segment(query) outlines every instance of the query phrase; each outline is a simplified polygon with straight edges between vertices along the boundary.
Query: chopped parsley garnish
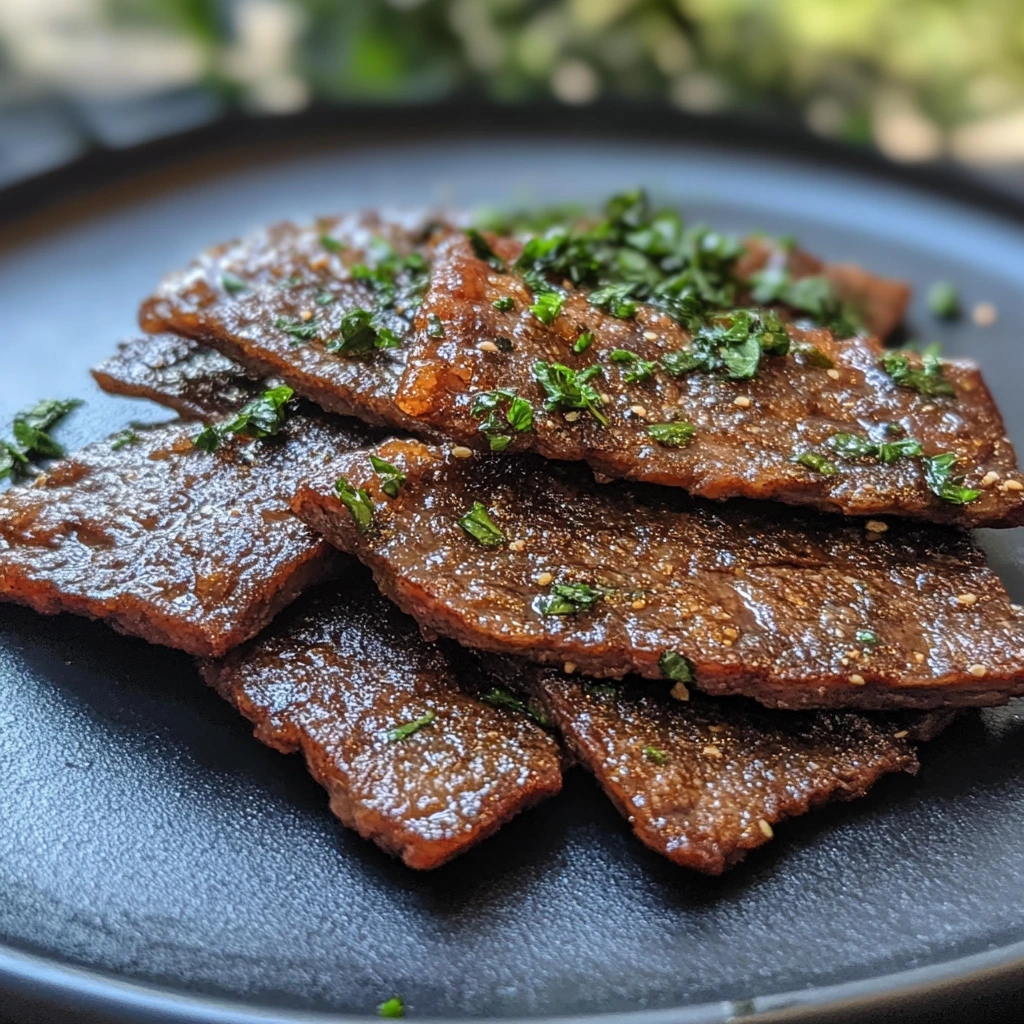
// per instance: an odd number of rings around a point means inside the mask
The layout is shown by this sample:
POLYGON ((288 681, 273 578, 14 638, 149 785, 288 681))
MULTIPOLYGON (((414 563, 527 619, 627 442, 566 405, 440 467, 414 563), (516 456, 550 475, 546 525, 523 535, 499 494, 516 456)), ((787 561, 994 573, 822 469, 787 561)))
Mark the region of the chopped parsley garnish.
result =
POLYGON ((883 355, 879 362, 883 370, 889 375, 896 385, 929 396, 954 396, 956 392, 952 384, 946 379, 941 362, 934 353, 925 353, 921 358, 921 366, 913 366, 908 356, 901 352, 890 352, 883 355))
POLYGON ((432 313, 427 316, 427 332, 429 337, 434 338, 442 338, 446 337, 446 333, 444 325, 440 318, 437 314, 432 313))
POLYGON ((920 443, 911 437, 889 442, 875 443, 865 436, 848 433, 837 433, 828 439, 828 446, 839 455, 849 458, 857 458, 870 457, 888 465, 905 458, 915 457, 921 454, 922 450, 920 443))
POLYGON ((841 302, 829 280, 822 276, 812 275, 794 279, 788 270, 776 266, 756 272, 751 276, 752 298, 758 304, 783 304, 807 315, 818 324, 830 328, 837 337, 848 337, 857 333, 862 328, 859 319, 851 308, 841 302))
POLYGON ((812 366, 825 369, 832 369, 835 365, 834 361, 820 349, 815 346, 809 346, 803 345, 795 348, 794 353, 802 363, 812 366))
POLYGON ((543 616, 562 615, 571 615, 581 612, 589 612, 603 596, 603 592, 583 583, 572 583, 568 584, 553 584, 549 594, 538 598, 536 602, 536 608, 543 616))
POLYGON ((594 365, 584 370, 576 371, 562 364, 537 361, 533 368, 534 377, 542 386, 547 396, 545 407, 548 411, 586 410, 602 425, 607 426, 609 421, 600 408, 603 403, 601 396, 589 382, 603 371, 599 365, 594 365))
POLYGON ((962 487, 962 477, 955 474, 954 470, 957 460, 955 453, 944 453, 938 455, 922 457, 926 482, 930 490, 944 501, 960 505, 972 502, 980 496, 980 490, 962 487))
POLYGON ((386 495, 394 499, 398 497, 401 486, 406 481, 406 475, 392 464, 373 454, 369 454, 369 460, 373 469, 381 479, 381 488, 386 495))
POLYGON ((377 1014, 379 1017, 395 1019, 405 1017, 405 1007, 402 999, 396 996, 381 1003, 377 1008, 377 1014))
POLYGON ((693 663, 687 658, 677 652, 665 650, 660 656, 658 664, 663 678, 684 683, 693 683, 695 679, 693 663))
POLYGON ((249 285, 246 281, 235 275, 225 271, 220 278, 220 282, 222 289, 230 295, 235 296, 248 289, 249 285))
POLYGON ((303 320, 299 318, 282 317, 275 318, 274 327, 289 335, 296 342, 303 342, 312 340, 318 337, 321 329, 318 320, 314 318, 303 320))
POLYGON ((624 284, 610 284, 594 291, 589 297, 589 303, 593 306, 601 309, 618 319, 629 319, 636 315, 638 304, 631 297, 637 286, 631 282, 624 284))
POLYGON ((553 291, 545 291, 535 296, 535 301, 530 307, 531 312, 544 324, 551 325, 561 311, 564 303, 563 295, 553 291))
POLYGON ((0 441, 0 479, 16 479, 26 475, 36 459, 59 458, 65 454, 63 447, 50 435, 49 430, 71 411, 82 404, 81 400, 74 399, 66 400, 47 399, 39 402, 34 406, 15 415, 12 426, 12 438, 0 441))
POLYGON ((551 723, 547 716, 537 709, 521 700, 508 690, 501 687, 493 687, 485 693, 478 695, 481 701, 495 707, 502 707, 527 716, 540 726, 544 728, 549 728, 551 723))
POLYGON ((819 474, 826 476, 834 476, 838 475, 838 468, 827 457, 820 453, 811 451, 807 451, 797 456, 794 460, 797 464, 801 465, 819 474))
POLYGON ((470 509, 458 520, 458 524, 466 534, 485 547, 496 547, 507 542, 507 538, 491 518, 486 507, 480 501, 475 501, 470 509))
POLYGON ((492 304, 495 309, 504 312, 511 311, 515 305, 515 300, 510 296, 502 296, 495 300, 492 304))
POLYGON ((593 333, 590 331, 583 331, 578 336, 572 346, 573 353, 581 354, 589 348, 593 341, 593 333))
POLYGON ((486 263, 493 269, 503 274, 507 269, 506 261, 496 253, 477 228, 469 228, 464 232, 469 240, 475 256, 486 263))
POLYGON ((359 356, 381 349, 395 348, 401 346, 401 340, 394 331, 380 323, 378 318, 366 309, 356 308, 346 313, 341 322, 340 335, 328 340, 325 345, 327 351, 347 356, 359 356))
POLYGON ((348 510, 359 532, 365 534, 373 528, 374 522, 375 507, 371 497, 365 489, 353 487, 346 478, 340 477, 335 483, 335 491, 339 498, 348 510))
POLYGON ((629 383, 643 383, 652 377, 657 364, 653 361, 642 359, 637 353, 624 349, 615 349, 608 355, 612 362, 620 364, 629 364, 631 368, 624 374, 624 382, 629 383))
POLYGON ((317 294, 314 301, 317 306, 321 307, 333 304, 337 300, 337 296, 332 292, 326 289, 322 289, 317 294))
POLYGON ((111 444, 111 449, 115 451, 119 451, 133 444, 138 443, 141 439, 139 434, 133 428, 126 428, 116 435, 111 444))
POLYGON ((668 754, 658 748, 648 745, 643 748, 642 753, 647 760, 660 767, 666 765, 670 759, 668 754))
POLYGON ((479 428, 488 438, 491 451, 504 451, 512 441, 511 435, 503 432, 507 429, 506 424, 519 432, 527 431, 532 428, 534 421, 534 411, 529 402, 518 396, 512 390, 501 389, 493 391, 481 393, 475 397, 470 410, 474 418, 485 417, 479 428), (504 423, 499 414, 499 406, 507 402, 504 423))
POLYGON ((299 286, 304 282, 301 276, 296 273, 285 278, 278 282, 278 287, 283 290, 289 290, 299 286))
POLYGON ((411 736, 423 728, 430 725, 437 717, 436 712, 428 710, 425 714, 414 720, 395 727, 388 731, 387 736, 388 742, 395 742, 403 740, 411 736))
POLYGON ((697 371, 704 372, 724 371, 732 379, 752 379, 756 374, 763 354, 784 356, 789 350, 790 340, 784 324, 772 310, 753 311, 740 309, 714 317, 694 335, 689 348, 666 354, 661 361, 667 372, 676 377, 697 371))
POLYGON ((666 447, 681 448, 686 447, 692 439, 695 433, 695 426, 681 421, 670 422, 651 424, 647 427, 647 433, 650 437, 666 447))
POLYGON ((874 630, 862 628, 857 630, 855 634, 855 638, 858 643, 869 646, 878 645, 879 639, 874 630))
POLYGON ((286 384, 267 390, 243 406, 234 417, 220 423, 207 426, 194 440, 194 446, 208 452, 214 452, 221 446, 229 435, 236 435, 259 439, 277 434, 286 422, 288 413, 287 404, 295 393, 286 384))
POLYGON ((957 290, 952 284, 946 281, 937 281, 930 287, 927 299, 929 308, 933 315, 941 319, 950 320, 957 318, 960 313, 960 302, 957 290))
POLYGON ((329 252, 336 253, 340 252, 344 247, 340 241, 326 233, 322 233, 319 238, 321 246, 329 252))

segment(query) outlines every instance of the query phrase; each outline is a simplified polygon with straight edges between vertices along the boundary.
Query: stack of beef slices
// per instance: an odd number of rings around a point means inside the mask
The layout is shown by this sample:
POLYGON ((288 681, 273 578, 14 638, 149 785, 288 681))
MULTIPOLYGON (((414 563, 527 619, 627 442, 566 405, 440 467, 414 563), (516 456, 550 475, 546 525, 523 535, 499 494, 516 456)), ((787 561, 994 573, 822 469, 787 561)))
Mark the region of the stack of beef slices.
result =
POLYGON ((177 424, 119 434, 54 463, 36 483, 0 495, 0 595, 47 613, 69 610, 197 656, 204 679, 253 722, 258 739, 284 752, 301 751, 340 820, 416 869, 437 867, 561 787, 562 772, 578 763, 591 772, 642 842, 681 865, 716 875, 773 837, 776 824, 829 802, 862 796, 885 773, 917 771, 917 750, 963 708, 998 704, 1024 691, 1024 619, 965 531, 1024 522, 1024 485, 998 412, 976 368, 882 347, 909 299, 907 287, 763 238, 737 241, 649 208, 641 193, 613 198, 602 217, 474 230, 459 216, 361 214, 279 226, 205 252, 142 305, 144 337, 127 342, 93 374, 106 391, 161 401, 183 417, 177 424))

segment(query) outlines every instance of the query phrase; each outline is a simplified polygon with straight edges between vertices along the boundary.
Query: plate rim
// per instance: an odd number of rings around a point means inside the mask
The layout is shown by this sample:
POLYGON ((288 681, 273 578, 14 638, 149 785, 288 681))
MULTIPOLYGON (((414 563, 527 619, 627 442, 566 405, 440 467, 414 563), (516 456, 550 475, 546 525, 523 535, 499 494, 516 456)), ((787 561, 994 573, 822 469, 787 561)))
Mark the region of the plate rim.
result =
MULTIPOLYGON (((534 137, 555 134, 581 141, 623 140, 720 146, 724 151, 766 151, 798 162, 811 161, 933 194, 1024 226, 1024 197, 951 163, 897 164, 873 148, 819 137, 777 114, 693 114, 650 103, 614 102, 571 110, 551 102, 504 106, 471 96, 432 104, 356 105, 341 107, 315 104, 300 113, 283 116, 231 113, 200 126, 119 148, 97 143, 68 162, 0 188, 0 217, 5 231, 33 219, 48 203, 80 198, 160 167, 225 155, 258 143, 304 142, 321 149, 344 144, 369 145, 394 140, 397 129, 404 141, 458 139, 481 135, 534 137)), ((865 1020, 880 1010, 925 1011, 938 1008, 952 995, 978 995, 1024 979, 1024 939, 979 953, 846 982, 739 999, 726 999, 657 1010, 639 1010, 569 1016, 423 1018, 441 1024, 501 1019, 503 1024, 714 1024, 741 1019, 763 1024, 809 1022, 827 1014, 828 1021, 865 1020)), ((324 1011, 270 1010, 225 997, 189 995, 168 986, 141 982, 51 958, 0 941, 0 994, 114 1021, 219 1024, 366 1024, 376 1016, 324 1011)))

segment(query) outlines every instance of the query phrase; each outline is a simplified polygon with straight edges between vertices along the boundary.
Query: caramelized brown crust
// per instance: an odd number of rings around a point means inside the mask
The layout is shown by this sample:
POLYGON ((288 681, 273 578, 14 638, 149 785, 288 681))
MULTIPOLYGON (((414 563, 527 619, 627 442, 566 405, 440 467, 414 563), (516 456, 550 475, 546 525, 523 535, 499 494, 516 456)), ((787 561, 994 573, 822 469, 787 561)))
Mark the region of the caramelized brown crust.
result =
POLYGON ((1024 691, 1024 619, 968 538, 952 530, 891 522, 883 534, 853 521, 788 512, 746 503, 708 504, 674 491, 595 485, 582 470, 519 457, 456 457, 451 450, 392 439, 374 450, 408 476, 395 500, 385 496, 364 452, 341 457, 325 475, 303 485, 293 506, 307 523, 369 566, 382 589, 426 628, 477 648, 556 664, 571 663, 581 672, 601 676, 642 675, 658 679, 662 653, 672 650, 694 661, 697 686, 711 693, 746 695, 773 707, 927 708, 995 704, 1024 691), (554 584, 585 584, 604 593, 589 612, 543 616, 536 606, 554 584), (375 504, 374 528, 362 533, 332 488, 337 475, 366 490, 375 504), (468 537, 457 523, 478 500, 507 540, 489 548, 468 537))
MULTIPOLYGON (((376 238, 384 241, 401 257, 415 251, 427 257, 446 227, 422 213, 404 218, 369 213, 318 219, 313 225, 278 224, 247 238, 216 247, 202 254, 188 270, 170 276, 140 310, 140 325, 148 332, 172 331, 211 346, 262 378, 280 377, 302 395, 328 411, 359 417, 369 422, 406 426, 408 420, 394 404, 394 392, 404 364, 405 348, 382 349, 357 359, 328 352, 323 341, 338 334, 343 316, 355 308, 376 309, 379 300, 371 283, 353 278, 349 268, 370 258, 368 253, 376 238), (302 340, 282 328, 282 324, 315 326, 316 337, 302 340), (324 236, 333 241, 325 248, 324 236)), ((388 323, 398 333, 405 328, 400 316, 388 315, 388 323)))
POLYGON ((100 388, 110 393, 147 399, 172 408, 184 418, 206 420, 226 416, 276 382, 266 383, 248 375, 241 366, 217 352, 186 338, 167 333, 133 339, 120 343, 115 354, 91 371, 100 388))
MULTIPOLYGON (((956 397, 928 396, 897 386, 879 365, 881 351, 871 339, 835 340, 827 331, 790 329, 794 349, 788 356, 763 356, 756 378, 742 381, 700 371, 675 379, 655 364, 648 380, 629 383, 635 364, 612 361, 614 350, 626 350, 652 362, 689 346, 689 335, 670 317, 642 305, 633 319, 616 319, 591 306, 584 294, 570 292, 552 325, 545 325, 530 310, 532 292, 516 275, 498 273, 474 255, 468 240, 455 235, 437 247, 430 290, 416 317, 417 329, 396 401, 403 412, 423 426, 472 447, 488 445, 473 404, 480 394, 506 388, 530 402, 535 411, 533 430, 509 431, 514 449, 531 449, 551 459, 584 460, 603 475, 675 486, 704 497, 765 499, 858 515, 889 514, 965 526, 1008 526, 1024 523, 1024 493, 1014 451, 997 409, 977 369, 962 363, 942 364, 956 397), (904 458, 887 466, 874 458, 845 458, 829 452, 830 437, 849 432, 881 443, 897 436, 918 439, 926 455, 953 452, 968 487, 981 489, 981 497, 967 505, 947 502, 929 490, 920 458, 904 458), (588 411, 544 412, 545 393, 534 377, 536 362, 560 363, 578 371, 598 365, 602 372, 590 383, 606 398, 599 411, 610 421, 604 426, 588 411), (683 448, 665 446, 648 436, 649 425, 680 420, 696 428, 691 442, 683 448), (824 453, 835 465, 836 475, 825 475, 794 460, 806 452, 824 453), (593 332, 593 343, 580 355, 571 348, 582 331, 593 332), (498 310, 493 303, 506 296, 515 302, 512 311, 498 310)), ((510 262, 518 250, 515 242, 495 240, 494 244, 510 262)))
POLYGON ((119 631, 200 655, 218 655, 255 634, 304 589, 332 572, 337 558, 327 544, 289 511, 288 503, 301 473, 365 439, 359 431, 296 416, 278 439, 252 443, 232 442, 213 455, 192 447, 198 427, 171 426, 136 432, 133 441, 115 450, 116 438, 98 442, 56 464, 31 487, 12 488, 0 496, 0 599, 19 602, 45 614, 68 612, 106 621, 119 631))
POLYGON ((256 738, 282 752, 302 751, 313 776, 329 791, 331 809, 343 823, 416 869, 433 869, 487 837, 516 814, 561 790, 561 754, 555 740, 523 715, 491 707, 470 695, 486 681, 467 658, 424 641, 413 623, 382 597, 362 572, 354 572, 341 585, 324 588, 289 611, 268 633, 218 662, 207 662, 203 669, 207 681, 254 723, 256 738), (433 721, 401 740, 389 740, 390 730, 433 713, 433 721))
POLYGON ((682 866, 713 875, 720 874, 773 837, 773 826, 833 801, 860 798, 886 773, 918 771, 912 731, 914 716, 770 711, 742 699, 720 700, 694 693, 682 701, 669 696, 670 683, 645 683, 635 680, 616 685, 571 677, 550 669, 534 669, 506 660, 507 682, 535 695, 582 765, 589 770, 644 844, 682 866))

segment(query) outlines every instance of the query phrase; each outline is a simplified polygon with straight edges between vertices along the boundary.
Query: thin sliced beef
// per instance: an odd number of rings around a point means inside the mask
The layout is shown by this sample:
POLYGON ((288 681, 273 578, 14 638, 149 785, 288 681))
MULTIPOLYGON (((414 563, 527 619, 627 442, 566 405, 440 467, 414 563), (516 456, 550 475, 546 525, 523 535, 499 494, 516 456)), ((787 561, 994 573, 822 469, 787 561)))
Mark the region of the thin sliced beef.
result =
POLYGON ((42 613, 70 612, 106 621, 117 630, 199 655, 219 655, 255 634, 307 586, 334 571, 337 557, 328 545, 290 512, 288 504, 301 474, 366 440, 359 428, 346 428, 306 417, 294 417, 278 437, 249 444, 236 440, 212 455, 192 446, 199 427, 170 426, 124 434, 92 445, 56 464, 31 487, 12 488, 0 496, 0 599, 23 603, 42 613))
POLYGON ((691 499, 675 490, 595 484, 580 467, 550 465, 524 456, 502 458, 393 439, 373 451, 406 477, 395 500, 384 493, 392 472, 375 473, 365 452, 347 455, 300 489, 293 507, 308 524, 370 567, 380 587, 427 630, 451 636, 468 646, 556 664, 570 663, 584 673, 600 676, 689 674, 681 655, 694 663, 697 686, 711 693, 746 695, 776 707, 926 708, 999 703, 1024 690, 1024 618, 968 538, 956 531, 897 522, 868 523, 795 513, 742 502, 714 504, 691 499), (367 495, 346 494, 364 529, 334 490, 335 476, 367 495))
POLYGON ((556 741, 524 715, 493 707, 471 695, 489 682, 464 655, 424 642, 414 623, 381 596, 366 575, 358 571, 346 575, 346 583, 328 586, 302 600, 262 636, 223 659, 203 665, 207 681, 254 723, 257 738, 281 752, 302 751, 312 774, 329 791, 331 810, 348 826, 416 869, 433 869, 487 837, 516 814, 561 790, 561 753, 556 741), (401 739, 393 731, 428 718, 432 719, 401 739))
POLYGON ((829 802, 862 797, 885 773, 918 771, 914 742, 931 737, 949 718, 934 723, 922 715, 771 711, 743 699, 724 701, 695 693, 682 700, 670 696, 671 683, 647 683, 635 680, 617 684, 566 676, 552 669, 536 669, 505 658, 503 674, 508 686, 534 694, 581 764, 589 770, 644 844, 685 867, 717 876, 773 837, 773 827, 783 820, 804 814, 829 802))
POLYGON ((208 420, 228 415, 271 385, 253 378, 238 364, 217 352, 189 339, 169 333, 123 341, 113 356, 91 371, 101 388, 110 393, 148 399, 172 408, 188 419, 208 420))
MULTIPOLYGON (((734 380, 720 372, 692 372, 675 378, 660 365, 661 358, 690 350, 690 335, 672 318, 642 304, 631 319, 616 318, 592 306, 584 293, 568 291, 560 313, 547 325, 531 309, 533 295, 522 278, 497 271, 476 256, 467 238, 454 236, 437 247, 430 290, 416 317, 417 329, 396 401, 402 411, 429 431, 441 432, 467 446, 486 447, 497 437, 514 449, 531 449, 551 459, 584 460, 603 475, 675 486, 712 499, 748 496, 858 515, 892 514, 965 526, 1024 524, 1024 493, 1014 451, 997 409, 976 367, 944 362, 940 371, 955 395, 926 395, 899 385, 880 365, 883 352, 870 338, 834 339, 828 331, 789 328, 792 346, 788 356, 763 354, 754 379, 734 380), (563 376, 561 408, 546 412, 547 392, 536 378, 538 363, 564 365, 573 374, 599 367, 599 375, 583 383, 594 391, 588 404, 563 376), (888 448, 883 462, 878 445, 917 440, 925 457, 953 453, 957 462, 945 473, 954 486, 941 498, 927 475, 927 461, 888 448), (511 393, 530 403, 533 424, 521 430, 507 422, 511 393), (865 448, 862 454, 832 448, 836 435, 853 435, 865 448), (957 477, 980 494, 966 504, 955 502, 957 477), (593 339, 583 353, 573 351, 580 335, 589 332, 593 339), (677 434, 682 423, 693 426, 692 438, 677 434)), ((516 243, 494 239, 494 245, 510 263, 517 252, 516 243)), ((907 356, 909 371, 925 372, 920 357, 907 356)), ((923 386, 934 389, 940 378, 935 370, 923 386)))
POLYGON ((281 377, 299 393, 329 411, 358 416, 370 422, 404 426, 406 419, 393 403, 394 391, 404 363, 405 347, 374 348, 354 356, 328 350, 343 339, 343 318, 358 308, 377 315, 374 323, 402 340, 409 329, 412 313, 426 280, 427 268, 416 271, 398 263, 413 254, 429 259, 434 243, 447 229, 437 221, 421 214, 404 218, 365 213, 319 220, 309 226, 283 222, 249 237, 205 251, 188 270, 170 276, 140 310, 140 325, 149 332, 173 332, 209 345, 263 378, 281 377))

